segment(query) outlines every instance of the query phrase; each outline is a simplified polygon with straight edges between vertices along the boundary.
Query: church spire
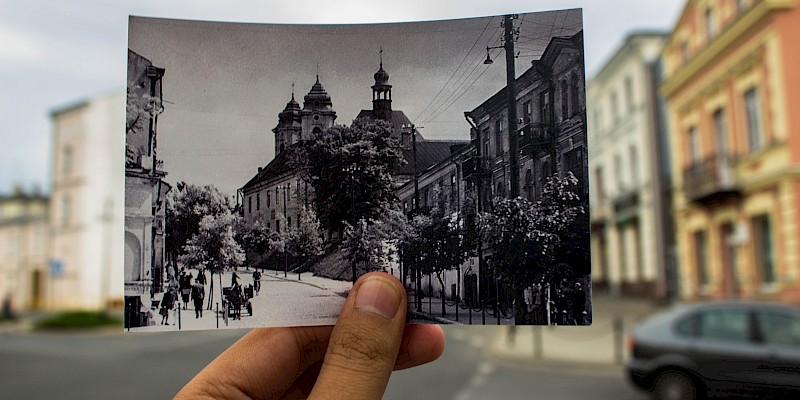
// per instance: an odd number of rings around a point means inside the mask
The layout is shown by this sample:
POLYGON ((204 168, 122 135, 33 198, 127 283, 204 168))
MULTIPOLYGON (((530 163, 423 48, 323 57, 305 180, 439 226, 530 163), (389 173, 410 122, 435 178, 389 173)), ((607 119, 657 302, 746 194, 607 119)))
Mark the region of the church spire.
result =
POLYGON ((372 85, 373 99, 373 110, 378 118, 383 119, 389 119, 392 111, 391 106, 392 97, 391 94, 392 85, 388 84, 389 74, 383 69, 383 50, 381 45, 379 52, 379 70, 374 75, 374 85, 372 85))

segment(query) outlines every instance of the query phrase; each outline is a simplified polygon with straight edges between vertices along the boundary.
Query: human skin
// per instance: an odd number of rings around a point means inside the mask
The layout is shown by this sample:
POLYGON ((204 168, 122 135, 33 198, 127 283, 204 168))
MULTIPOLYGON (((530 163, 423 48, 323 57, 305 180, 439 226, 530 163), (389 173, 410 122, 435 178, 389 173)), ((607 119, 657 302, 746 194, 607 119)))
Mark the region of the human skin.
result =
POLYGON ((407 295, 401 283, 391 275, 378 272, 364 275, 356 282, 345 303, 335 326, 257 329, 250 332, 220 355, 196 376, 176 395, 175 399, 323 399, 374 400, 382 397, 392 371, 418 366, 436 360, 443 353, 445 340, 442 329, 437 325, 406 325, 407 295))

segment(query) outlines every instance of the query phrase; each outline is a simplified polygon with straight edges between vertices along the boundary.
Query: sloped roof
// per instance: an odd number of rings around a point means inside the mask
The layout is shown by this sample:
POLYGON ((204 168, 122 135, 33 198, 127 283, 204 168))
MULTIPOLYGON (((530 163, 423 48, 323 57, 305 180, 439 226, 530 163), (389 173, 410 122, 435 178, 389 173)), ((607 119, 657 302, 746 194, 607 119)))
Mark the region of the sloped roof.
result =
MULTIPOLYGON (((417 140, 417 173, 421 173, 436 164, 448 158, 454 152, 469 144, 469 140, 455 141, 441 141, 417 140)), ((394 173, 404 175, 414 175, 414 156, 412 148, 403 148, 403 156, 406 161, 406 164, 397 168, 394 173)))
MULTIPOLYGON (((385 120, 389 123, 398 134, 400 133, 403 125, 411 125, 412 123, 409 118, 405 115, 403 111, 397 110, 392 110, 389 119, 385 120)), ((375 110, 361 110, 355 119, 362 118, 368 118, 373 120, 380 119, 376 115, 375 110)), ((418 135, 418 139, 422 137, 418 135)))
POLYGON ((286 173, 293 172, 293 168, 290 164, 291 154, 295 145, 293 145, 281 152, 274 158, 241 188, 243 190, 253 187, 259 183, 270 181, 286 173))

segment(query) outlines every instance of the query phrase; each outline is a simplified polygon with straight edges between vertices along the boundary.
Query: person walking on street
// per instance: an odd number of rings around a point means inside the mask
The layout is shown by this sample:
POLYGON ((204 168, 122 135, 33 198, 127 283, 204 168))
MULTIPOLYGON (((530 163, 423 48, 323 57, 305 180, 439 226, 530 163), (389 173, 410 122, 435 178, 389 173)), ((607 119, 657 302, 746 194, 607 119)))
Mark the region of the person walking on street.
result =
POLYGON ((182 271, 180 276, 179 285, 181 296, 183 302, 184 310, 187 310, 188 304, 190 299, 190 295, 192 283, 192 275, 186 271, 182 271))
POLYGON ((161 301, 161 307, 159 312, 162 317, 161 325, 169 325, 168 319, 170 311, 174 308, 174 303, 176 296, 174 289, 170 288, 164 294, 161 301))
POLYGON ((261 283, 261 273, 257 268, 253 273, 253 284, 256 296, 257 295, 258 295, 260 291, 261 283))
POLYGON ((195 279, 195 284, 191 288, 191 297, 194 304, 196 318, 201 318, 202 316, 204 295, 204 286, 200 283, 200 279, 199 277, 195 279))

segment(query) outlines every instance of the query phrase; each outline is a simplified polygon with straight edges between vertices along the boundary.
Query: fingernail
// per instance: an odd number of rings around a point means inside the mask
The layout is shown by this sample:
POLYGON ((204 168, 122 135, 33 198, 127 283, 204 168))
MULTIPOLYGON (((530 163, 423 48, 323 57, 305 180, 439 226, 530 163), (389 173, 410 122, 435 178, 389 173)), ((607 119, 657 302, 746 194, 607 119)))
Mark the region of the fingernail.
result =
POLYGON ((358 290, 355 305, 356 309, 367 311, 380 315, 388 319, 392 319, 398 311, 400 302, 400 298, 396 290, 388 283, 377 277, 371 277, 362 283, 358 290))

